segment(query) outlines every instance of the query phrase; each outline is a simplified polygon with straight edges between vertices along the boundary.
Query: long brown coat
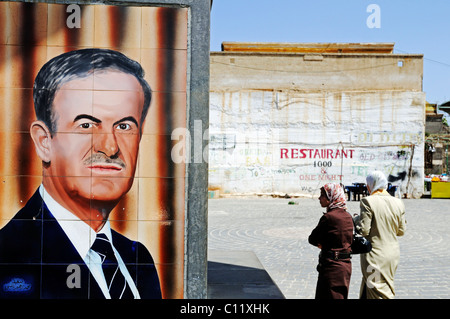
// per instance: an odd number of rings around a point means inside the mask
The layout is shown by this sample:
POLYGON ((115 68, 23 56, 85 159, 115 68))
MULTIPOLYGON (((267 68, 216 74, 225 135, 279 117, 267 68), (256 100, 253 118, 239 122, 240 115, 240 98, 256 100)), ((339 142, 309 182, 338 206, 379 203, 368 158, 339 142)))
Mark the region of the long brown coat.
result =
POLYGON ((351 215, 343 209, 333 209, 323 215, 318 224, 309 237, 309 243, 315 246, 321 245, 321 255, 317 269, 319 274, 316 291, 316 299, 347 299, 352 268, 350 258, 341 259, 335 260, 331 258, 324 257, 327 251, 343 253, 350 253, 350 248, 353 236, 353 223, 351 215))

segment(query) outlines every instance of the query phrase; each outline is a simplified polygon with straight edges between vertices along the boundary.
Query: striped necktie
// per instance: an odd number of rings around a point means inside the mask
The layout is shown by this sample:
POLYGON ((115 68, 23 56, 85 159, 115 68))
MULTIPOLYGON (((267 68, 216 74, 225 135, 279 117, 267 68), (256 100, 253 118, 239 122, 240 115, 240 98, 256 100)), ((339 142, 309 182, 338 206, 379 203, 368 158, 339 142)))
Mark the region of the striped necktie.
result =
POLYGON ((111 243, 108 239, 105 234, 98 234, 94 243, 91 248, 100 255, 102 262, 102 267, 105 277, 108 288, 112 299, 133 299, 134 297, 130 287, 129 287, 124 276, 120 270, 118 263, 113 251, 111 243))

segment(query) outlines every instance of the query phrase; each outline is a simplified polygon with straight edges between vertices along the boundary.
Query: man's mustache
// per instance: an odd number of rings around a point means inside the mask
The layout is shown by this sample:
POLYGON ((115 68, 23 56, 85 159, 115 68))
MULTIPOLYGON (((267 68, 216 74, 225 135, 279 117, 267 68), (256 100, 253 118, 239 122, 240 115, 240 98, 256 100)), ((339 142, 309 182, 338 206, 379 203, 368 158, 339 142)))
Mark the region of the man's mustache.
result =
POLYGON ((124 169, 125 169, 126 165, 120 158, 116 157, 117 158, 112 158, 105 155, 101 153, 97 153, 93 154, 85 160, 84 160, 83 164, 85 165, 89 165, 101 163, 106 164, 114 164, 118 165, 124 169))

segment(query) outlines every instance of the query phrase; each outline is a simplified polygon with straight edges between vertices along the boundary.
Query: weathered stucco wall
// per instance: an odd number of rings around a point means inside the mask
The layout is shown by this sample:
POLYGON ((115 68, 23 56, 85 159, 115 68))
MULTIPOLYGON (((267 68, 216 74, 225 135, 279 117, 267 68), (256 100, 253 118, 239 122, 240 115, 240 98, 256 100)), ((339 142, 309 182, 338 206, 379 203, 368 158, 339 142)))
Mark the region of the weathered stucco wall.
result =
POLYGON ((423 193, 425 102, 425 93, 421 92, 422 63, 421 56, 409 58, 390 55, 379 59, 373 56, 351 55, 344 58, 334 55, 323 69, 322 61, 316 62, 317 67, 309 69, 303 55, 282 55, 277 58, 271 54, 272 63, 268 63, 266 55, 238 56, 249 60, 237 67, 238 57, 222 54, 212 55, 210 104, 209 185, 220 189, 221 194, 268 194, 318 196, 320 186, 329 181, 342 182, 345 186, 355 182, 364 182, 368 172, 375 169, 383 171, 393 184, 399 186, 399 194, 417 197, 423 193), (283 78, 280 71, 272 72, 274 68, 286 71, 283 78), (293 87, 294 81, 307 84, 293 87), (361 70, 364 65, 372 66, 365 71, 361 70), (398 60, 403 61, 399 67, 398 60))
POLYGON ((423 55, 373 54, 325 54, 263 53, 211 52, 211 70, 210 85, 212 90, 268 89, 273 90, 284 90, 289 89, 306 92, 319 91, 338 91, 349 90, 353 91, 368 90, 393 90, 422 91, 423 55))

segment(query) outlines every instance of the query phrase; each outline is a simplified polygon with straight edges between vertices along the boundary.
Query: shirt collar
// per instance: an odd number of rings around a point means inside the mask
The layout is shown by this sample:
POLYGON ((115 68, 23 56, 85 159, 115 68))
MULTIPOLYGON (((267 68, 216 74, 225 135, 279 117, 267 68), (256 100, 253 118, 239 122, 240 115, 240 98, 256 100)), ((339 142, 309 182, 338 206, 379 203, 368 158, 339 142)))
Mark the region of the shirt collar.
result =
MULTIPOLYGON (((49 210, 61 227, 82 258, 85 259, 96 237, 96 232, 85 222, 58 203, 51 196, 45 189, 45 188, 41 183, 39 190, 40 194, 49 210)), ((111 230, 109 220, 107 220, 105 224, 99 232, 105 234, 112 243, 112 239, 111 230)))
POLYGON ((371 195, 391 195, 384 189, 379 189, 371 193, 371 195))

